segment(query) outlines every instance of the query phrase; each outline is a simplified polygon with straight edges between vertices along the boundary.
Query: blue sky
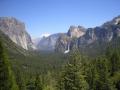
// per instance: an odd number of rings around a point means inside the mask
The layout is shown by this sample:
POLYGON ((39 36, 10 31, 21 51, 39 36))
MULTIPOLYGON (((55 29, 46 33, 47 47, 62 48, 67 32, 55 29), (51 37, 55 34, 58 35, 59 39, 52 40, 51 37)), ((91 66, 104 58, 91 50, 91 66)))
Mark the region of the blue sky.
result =
POLYGON ((45 33, 49 33, 66 32, 69 28, 70 25, 80 25, 86 27, 86 28, 91 27, 99 26, 100 25, 107 21, 112 19, 112 18, 117 16, 120 15, 120 0, 0 0, 0 16, 11 16, 16 18, 24 22, 25 22, 27 30, 33 38, 38 37, 42 34, 45 33))

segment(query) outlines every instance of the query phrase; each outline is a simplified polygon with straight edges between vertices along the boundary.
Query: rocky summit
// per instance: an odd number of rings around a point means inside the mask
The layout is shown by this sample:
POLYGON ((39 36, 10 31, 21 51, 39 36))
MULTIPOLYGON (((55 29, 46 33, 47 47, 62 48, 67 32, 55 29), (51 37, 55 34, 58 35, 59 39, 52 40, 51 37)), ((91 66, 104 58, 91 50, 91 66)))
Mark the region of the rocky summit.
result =
POLYGON ((38 50, 47 51, 55 51, 53 50, 57 51, 62 52, 64 53, 64 52, 68 47, 68 41, 70 43, 73 37, 74 38, 78 38, 84 35, 86 31, 86 29, 84 27, 80 26, 77 27, 72 25, 72 27, 71 25, 67 33, 59 33, 51 35, 50 36, 41 38, 37 44, 36 45, 36 46, 38 50))
POLYGON ((101 43, 108 42, 112 41, 114 38, 119 37, 120 37, 120 16, 114 18, 110 21, 109 21, 98 27, 90 28, 85 28, 81 26, 73 26, 72 24, 68 30, 68 32, 64 33, 58 33, 50 35, 46 37, 41 37, 41 38, 36 40, 32 42, 30 35, 27 32, 25 28, 25 24, 16 19, 12 17, 0 17, 0 30, 4 33, 15 43, 23 48, 27 50, 36 49, 40 51, 53 51, 65 53, 67 52, 67 53, 74 48, 76 48, 78 49, 91 44, 95 43, 96 41, 100 41, 101 43))
POLYGON ((44 37, 44 36, 37 40, 37 42, 34 41, 34 43, 37 48, 37 50, 44 51, 54 51, 55 50, 56 42, 58 39, 62 34, 63 33, 56 33, 58 34, 53 34, 47 37, 44 37))
POLYGON ((56 44, 56 51, 61 52, 66 52, 64 51, 68 50, 68 45, 70 50, 74 48, 78 48, 78 49, 83 47, 86 46, 87 46, 96 42, 96 41, 100 41, 102 43, 109 42, 113 40, 115 38, 120 37, 120 16, 119 16, 117 17, 116 17, 110 21, 109 21, 98 27, 85 29, 84 28, 80 26, 76 27, 74 26, 70 26, 70 30, 69 28, 67 35, 60 36, 56 44))
POLYGON ((78 38, 79 42, 79 46, 92 44, 93 43, 96 41, 107 42, 109 42, 113 39, 117 37, 120 37, 120 23, 119 25, 120 21, 120 16, 116 17, 112 20, 103 24, 102 26, 93 28, 88 28, 86 33, 82 37, 78 38))
POLYGON ((119 37, 120 37, 120 16, 117 17, 113 18, 112 20, 107 22, 100 26, 92 28, 85 28, 81 26, 75 26, 73 25, 69 27, 71 28, 69 28, 67 33, 58 34, 54 34, 47 37, 43 37, 38 43, 36 46, 38 49, 38 50, 49 51, 53 51, 55 50, 57 52, 61 52, 63 53, 68 52, 73 49, 75 48, 79 49, 80 48, 84 48, 82 47, 90 45, 96 42, 97 41, 102 42, 100 43, 104 43, 112 41, 114 38, 119 37))
POLYGON ((79 38, 79 37, 84 35, 85 34, 85 30, 87 30, 83 27, 81 26, 75 27, 77 26, 70 26, 70 27, 67 34, 69 36, 72 38, 79 38))
POLYGON ((20 21, 15 18, 11 17, 0 17, 0 30, 4 33, 15 43, 23 48, 27 50, 35 49, 34 45, 33 44, 30 36, 26 31, 25 24, 24 23, 20 21))

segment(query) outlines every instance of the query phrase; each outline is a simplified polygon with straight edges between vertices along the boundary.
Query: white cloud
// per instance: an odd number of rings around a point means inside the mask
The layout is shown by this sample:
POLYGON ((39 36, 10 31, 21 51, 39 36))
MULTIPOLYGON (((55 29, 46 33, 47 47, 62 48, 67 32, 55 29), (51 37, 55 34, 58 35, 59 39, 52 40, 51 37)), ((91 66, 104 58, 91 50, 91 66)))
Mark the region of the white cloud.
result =
POLYGON ((51 35, 50 33, 45 33, 40 36, 42 37, 47 37, 51 35))

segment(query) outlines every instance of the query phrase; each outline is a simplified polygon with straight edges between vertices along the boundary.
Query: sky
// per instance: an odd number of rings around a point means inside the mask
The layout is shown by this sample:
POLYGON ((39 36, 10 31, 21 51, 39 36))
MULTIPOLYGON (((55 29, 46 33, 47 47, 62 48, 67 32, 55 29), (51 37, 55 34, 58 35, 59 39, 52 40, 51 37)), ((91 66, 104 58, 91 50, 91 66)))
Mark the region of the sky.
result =
POLYGON ((83 26, 86 28, 98 26, 102 25, 104 22, 108 21, 117 16, 120 15, 120 0, 0 0, 0 17, 5 16, 3 17, 7 16, 14 17, 21 21, 25 23, 26 27, 26 29, 30 35, 34 38, 40 37, 41 35, 46 33, 47 34, 60 33, 58 32, 64 33, 62 32, 67 32, 70 26, 70 25, 74 25, 79 26, 77 25, 83 26))

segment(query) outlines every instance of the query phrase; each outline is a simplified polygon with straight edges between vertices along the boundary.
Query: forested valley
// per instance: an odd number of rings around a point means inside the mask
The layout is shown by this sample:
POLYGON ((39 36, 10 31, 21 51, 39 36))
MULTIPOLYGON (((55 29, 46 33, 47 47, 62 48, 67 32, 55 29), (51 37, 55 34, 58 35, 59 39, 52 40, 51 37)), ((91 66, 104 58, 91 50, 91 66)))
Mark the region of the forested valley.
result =
POLYGON ((71 51, 70 53, 65 55, 61 54, 57 55, 59 54, 50 53, 44 54, 46 53, 39 53, 38 55, 34 54, 29 55, 25 56, 19 55, 13 55, 9 56, 10 54, 5 48, 3 43, 2 45, 2 40, 0 40, 0 89, 3 90, 120 90, 120 50, 119 45, 115 47, 110 46, 106 48, 106 52, 103 54, 95 57, 91 57, 86 55, 84 55, 78 50, 71 51))

